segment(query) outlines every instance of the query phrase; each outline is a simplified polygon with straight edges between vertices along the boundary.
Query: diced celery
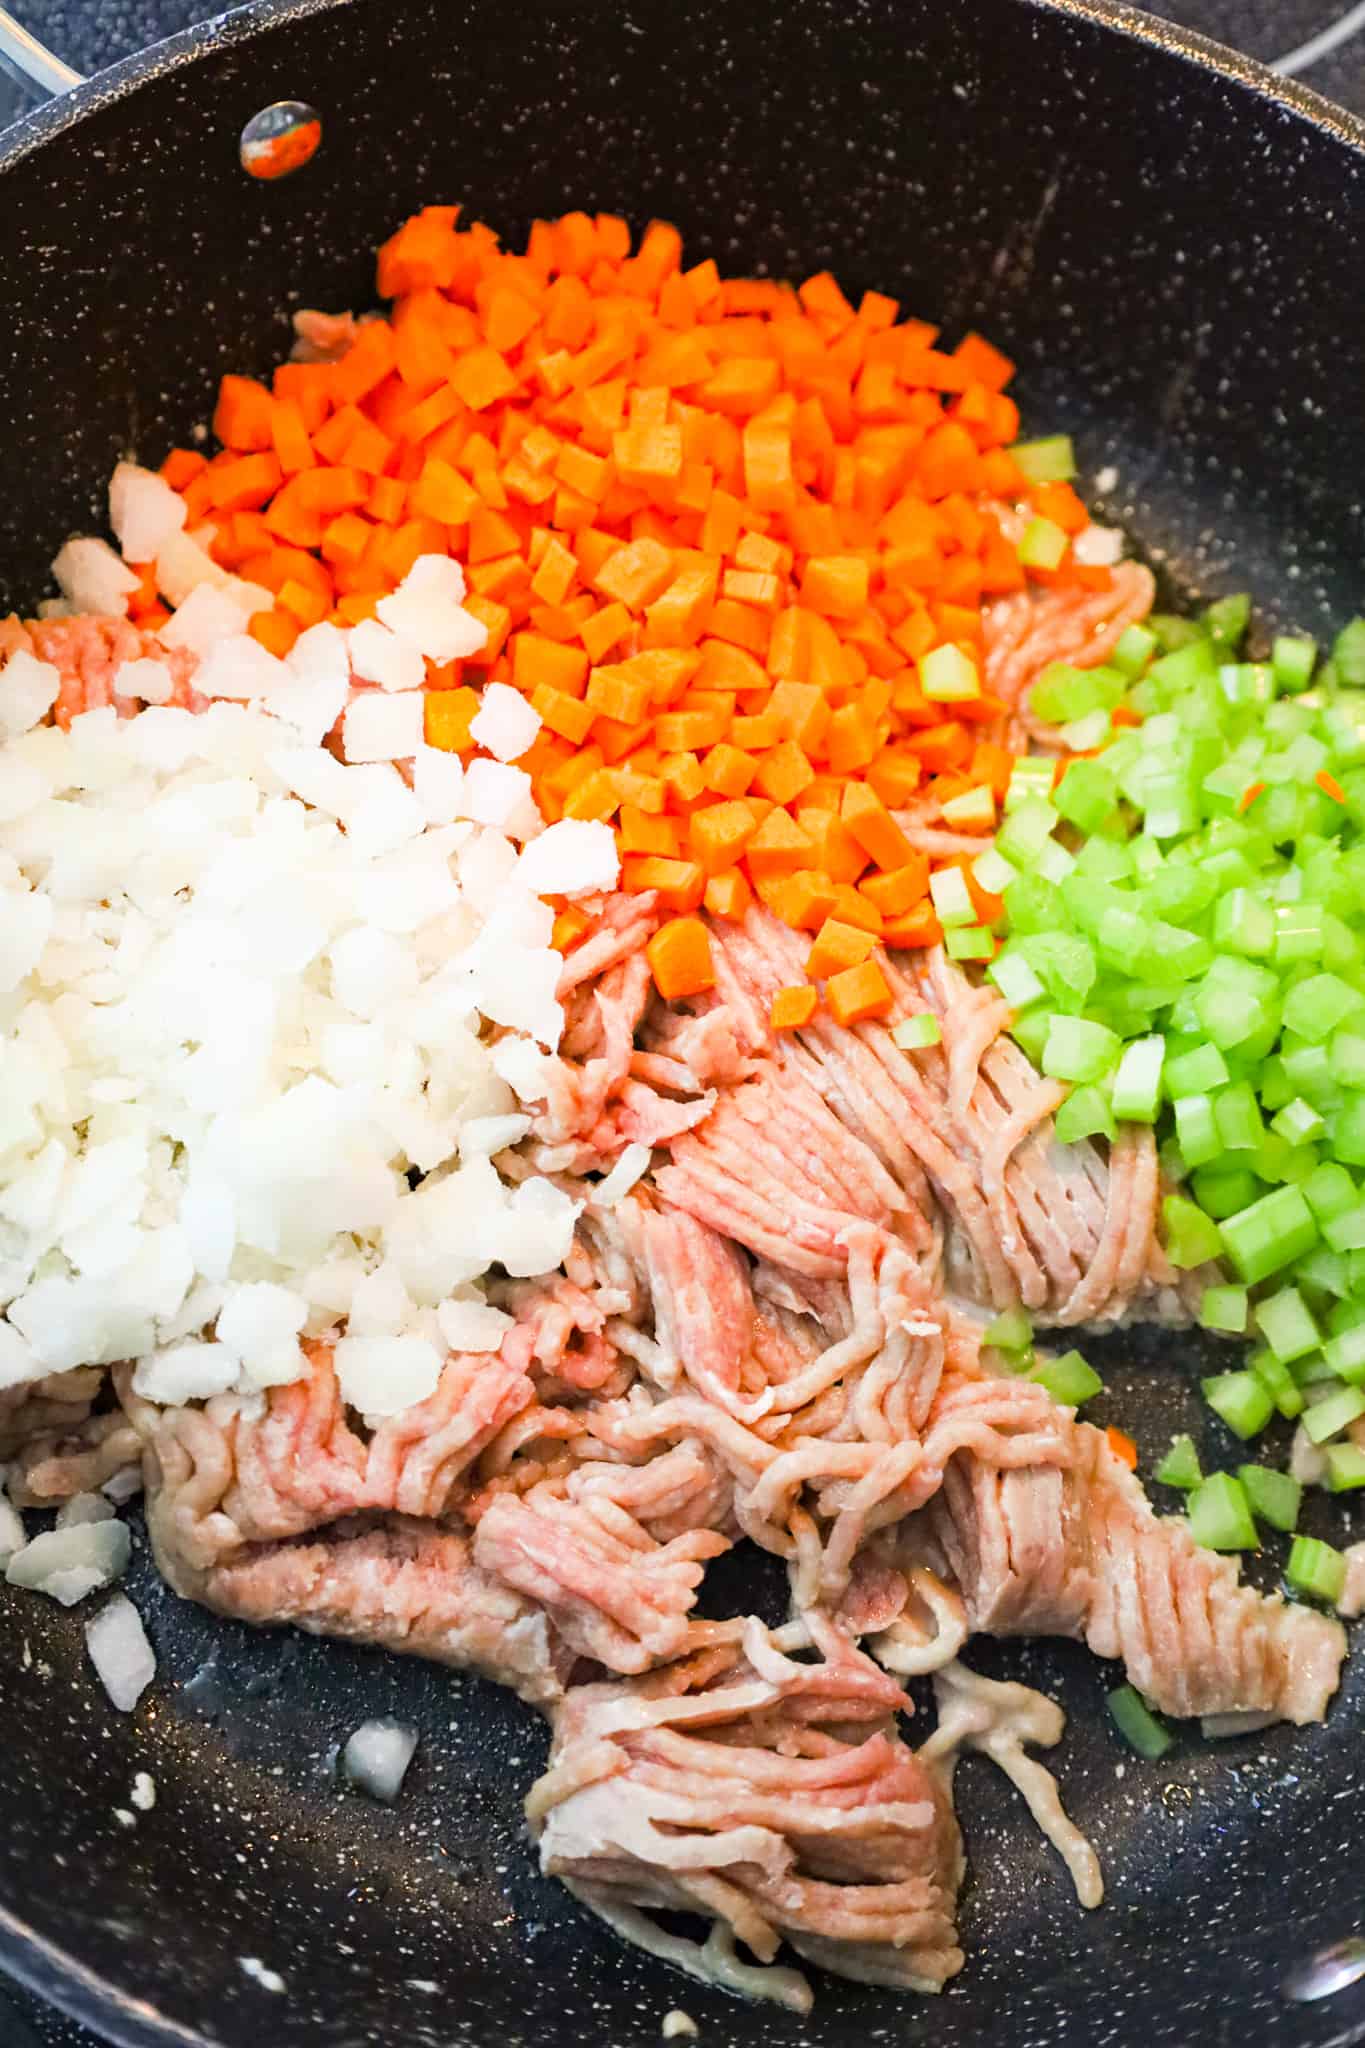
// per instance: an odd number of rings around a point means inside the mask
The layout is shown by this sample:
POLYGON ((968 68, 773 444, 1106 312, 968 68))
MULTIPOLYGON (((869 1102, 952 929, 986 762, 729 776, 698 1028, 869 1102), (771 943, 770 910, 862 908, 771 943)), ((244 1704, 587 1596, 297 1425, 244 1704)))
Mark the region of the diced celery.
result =
POLYGON ((1339 1092, 1331 1071, 1328 1051, 1325 1045, 1286 1041, 1281 1056, 1282 1071, 1293 1088, 1319 1107, 1336 1102, 1339 1092))
POLYGON ((1365 619, 1356 618, 1339 632, 1334 642, 1331 657, 1340 683, 1349 688, 1365 688, 1365 619))
POLYGON ((1345 1329, 1330 1338, 1324 1347, 1323 1353, 1326 1364, 1337 1377, 1352 1385, 1365 1384, 1365 1320, 1345 1329))
POLYGON ((1027 1011, 1015 1014, 1010 1028, 1011 1036, 1036 1067, 1040 1064, 1054 1014, 1049 1007, 1039 1005, 1027 1011))
POLYGON ((1210 975, 1195 993, 1195 1008, 1205 1031, 1223 1053, 1228 1053, 1265 1027, 1273 1015, 1270 1008, 1273 995, 1228 981, 1217 981, 1210 975))
POLYGON ((1156 1469, 1154 1477, 1160 1483, 1176 1489, 1187 1491, 1199 1485, 1203 1477, 1197 1452, 1191 1437, 1187 1434, 1178 1436, 1173 1440, 1166 1455, 1156 1469))
POLYGON ((941 1043, 942 1034, 938 1019, 932 1012, 925 1011, 914 1014, 894 1026, 891 1035, 897 1046, 906 1051, 921 1050, 941 1043))
POLYGON ((987 785, 975 785, 958 794, 945 799, 941 806, 944 821, 954 830, 964 832, 990 831, 996 823, 996 807, 994 793, 987 785))
POLYGON ((1107 1710, 1122 1737, 1136 1753, 1148 1761, 1157 1761, 1169 1750, 1173 1739, 1168 1729, 1156 1717, 1133 1687, 1125 1684, 1106 1695, 1107 1710))
POLYGON ((1214 1473, 1190 1494, 1187 1510, 1191 1535, 1203 1547, 1222 1552, 1256 1549, 1258 1542, 1257 1533, 1245 1493, 1239 1481, 1227 1473, 1214 1473))
POLYGON ((1112 1140, 1118 1132, 1110 1100, 1100 1088, 1092 1085, 1076 1086, 1054 1114, 1054 1131, 1060 1143, 1071 1144, 1099 1134, 1112 1140))
POLYGON ((1346 1018, 1365 1009, 1365 997, 1335 974, 1323 973, 1308 977, 1294 986, 1283 999, 1283 1027, 1311 1042, 1325 1041, 1346 1018))
POLYGON ((1015 463, 1033 483, 1069 480, 1078 473, 1071 438, 1065 434, 1014 444, 1008 451, 1015 463))
POLYGON ((1060 565, 1068 546, 1068 536, 1065 530, 1046 517, 1035 516, 1025 528, 1018 544, 1018 558, 1024 566, 1051 570, 1060 565))
POLYGON ((1333 1034, 1328 1051, 1328 1059, 1331 1075, 1344 1089, 1365 1090, 1365 1035, 1344 1026, 1333 1034))
POLYGON ((1215 679, 1218 671, 1218 654, 1211 640, 1197 635, 1164 655, 1153 663, 1148 673, 1151 679, 1166 691, 1177 692, 1204 678, 1215 679))
POLYGON ((1032 1322, 1022 1307, 1016 1306, 1000 1313, 982 1330, 982 1342, 999 1350, 1010 1352, 1020 1352, 1029 1348, 1033 1338, 1032 1322))
POLYGON ((1274 911, 1274 959, 1278 965, 1290 965, 1298 961, 1321 959, 1325 942, 1325 915, 1320 905, 1306 901, 1278 905, 1274 911))
POLYGON ((1203 637, 1197 624, 1186 617, 1176 614, 1154 613, 1149 615, 1147 625, 1162 650, 1167 651, 1187 645, 1203 637))
POLYGON ((966 879, 959 868, 947 866, 931 873, 929 886, 936 913, 945 930, 976 924, 977 913, 966 879))
POLYGON ((1055 764, 1049 757, 1025 756, 1016 760, 1012 770, 1003 807, 1007 814, 1033 798, 1047 799, 1052 791, 1055 775, 1055 764))
POLYGON ((1034 873, 1051 882, 1060 882, 1070 873, 1075 863, 1075 857, 1055 839, 1049 839, 1043 843, 1036 856, 1033 865, 1034 873))
POLYGON ((1264 1135, 1264 1129, 1254 1091, 1246 1081, 1232 1083, 1214 1097, 1215 1119, 1221 1143, 1229 1150, 1252 1150, 1259 1146, 1264 1135))
POLYGON ((1269 956, 1274 946, 1276 933, 1274 910, 1248 889, 1235 889, 1221 899, 1216 908, 1213 935, 1215 945, 1224 950, 1249 957, 1269 956))
POLYGON ((1322 1114, 1300 1096, 1278 1111, 1272 1121, 1271 1128, 1293 1145, 1308 1143, 1320 1138, 1326 1130, 1326 1123, 1322 1114))
POLYGON ((1328 1489, 1334 1493, 1365 1487, 1365 1451, 1352 1442, 1330 1444, 1325 1451, 1328 1489))
POLYGON ((1207 1287, 1203 1292, 1200 1313, 1200 1324, 1207 1329, 1237 1335, 1245 1334, 1247 1328, 1248 1306, 1248 1294, 1245 1288, 1230 1284, 1207 1287))
POLYGON ((919 669, 921 687, 925 696, 932 701, 951 702, 972 700, 981 696, 981 680, 976 664, 954 643, 948 642, 931 650, 920 658, 919 669))
POLYGON ((1246 1464, 1238 1468, 1237 1476, 1255 1517, 1282 1532, 1291 1534, 1296 1526, 1300 1509, 1302 1489, 1300 1484, 1287 1473, 1256 1465, 1246 1464))
POLYGON ((1271 665, 1278 686, 1282 689, 1295 692, 1305 689, 1311 681, 1317 657, 1316 643, 1310 638, 1281 635, 1275 638, 1272 645, 1271 665))
POLYGON ((1334 1606, 1340 1599, 1345 1587, 1347 1562, 1343 1553, 1330 1544, 1315 1538, 1300 1535, 1296 1537, 1290 1551, 1285 1574, 1287 1583, 1297 1592, 1334 1606))
POLYGON ((1365 1250, 1365 1204, 1355 1200, 1350 1208, 1339 1211, 1322 1222, 1322 1233, 1325 1241, 1332 1251, 1343 1253, 1365 1250))
POLYGON ((1107 665, 1079 669, 1055 662, 1045 670, 1034 690, 1033 707, 1038 714, 1061 723, 1071 722, 1096 710, 1111 710, 1123 699, 1127 680, 1117 668, 1107 665), (1038 694, 1041 689, 1045 692, 1041 705, 1038 694))
POLYGON ((1251 1370, 1238 1370, 1204 1379, 1201 1384, 1205 1400, 1238 1436, 1244 1439, 1257 1435, 1268 1423, 1274 1411, 1273 1397, 1263 1381, 1251 1370))
POLYGON ((1043 998, 1046 993, 1044 984, 1021 951, 1008 945, 993 960, 987 970, 987 977, 994 983, 1009 1004, 1017 1010, 1043 998))
POLYGON ((1047 1360, 1036 1366, 1028 1376, 1045 1387, 1059 1405, 1078 1407, 1103 1390, 1103 1383, 1079 1351, 1073 1349, 1053 1359, 1047 1360))
POLYGON ((1214 1098, 1205 1094, 1183 1096, 1174 1105, 1177 1140, 1187 1167, 1194 1168, 1221 1156, 1223 1146, 1214 1115, 1214 1098))
POLYGON ((1074 934, 1057 931, 1026 935, 1019 943, 1019 950, 1035 972, 1039 974, 1058 1003, 1070 1009, 1084 1003, 1096 981, 1096 963, 1093 950, 1088 941, 1074 934))
POLYGON ((1219 1225, 1183 1196, 1169 1195, 1162 1202, 1162 1213, 1165 1226, 1167 1251, 1173 1265, 1182 1270, 1195 1267, 1218 1257, 1223 1249, 1219 1225))
POLYGON ((1039 796, 1031 796, 1008 812, 996 836, 996 850, 1017 866, 1026 869, 1050 836, 1060 816, 1052 803, 1039 796))
POLYGON ((959 960, 980 961, 989 961, 995 953, 995 940, 987 927, 975 925, 945 928, 945 948, 951 958, 959 960))
POLYGON ((988 847, 972 861, 972 875, 981 888, 991 894, 1002 895, 1004 891, 1018 877, 1018 870, 995 849, 993 845, 988 847))
POLYGON ((1258 1179, 1249 1167, 1222 1168, 1203 1166, 1192 1174, 1192 1187, 1196 1200, 1207 1213, 1219 1221, 1238 1212, 1256 1199, 1260 1191, 1258 1179))
POLYGON ((1206 1093, 1227 1083, 1230 1078, 1227 1063, 1216 1047, 1205 1045, 1166 1060, 1164 1074, 1166 1094, 1173 1100, 1189 1095, 1206 1093))
POLYGON ((1353 1165, 1365 1164, 1365 1091, 1347 1095, 1331 1116, 1330 1131, 1332 1149, 1340 1160, 1353 1165))
POLYGON ((1110 657, 1110 662, 1126 676, 1133 677, 1141 673, 1156 650, 1157 645, 1156 636, 1141 625, 1127 627, 1120 637, 1110 657))
POLYGON ((1060 815, 1086 833, 1094 832, 1113 811, 1118 797, 1116 780, 1101 760, 1078 759, 1070 763, 1056 789, 1053 800, 1060 815))
POLYGON ((1241 1280, 1252 1286, 1305 1254, 1318 1240, 1318 1228, 1312 1213, 1299 1187, 1287 1186, 1278 1188, 1220 1224, 1223 1244, 1241 1280))
POLYGON ((1042 1072, 1050 1078, 1080 1082, 1093 1082, 1103 1077, 1114 1063, 1120 1049, 1120 1039, 1104 1025, 1081 1018, 1057 1014, 1053 1019, 1043 1053, 1042 1072))
POLYGON ((1116 1117, 1149 1123, 1155 1123, 1160 1105, 1165 1041, 1161 1034, 1153 1034, 1133 1041, 1124 1048, 1113 1080, 1112 1105, 1116 1117))
POLYGON ((1303 1420, 1303 1427, 1314 1444, 1322 1444, 1338 1434, 1365 1412, 1365 1390, 1356 1385, 1349 1385, 1308 1407, 1303 1420))
POLYGON ((1011 929, 1015 934, 1033 934, 1065 932, 1071 923, 1060 888, 1049 881, 1026 871, 1008 885, 1004 894, 1006 915, 1011 929))
POLYGON ((1264 1387, 1281 1415, 1291 1420, 1301 1414, 1306 1402, 1293 1369, 1276 1358, 1269 1350, 1262 1348, 1251 1354, 1249 1368, 1264 1387))
POLYGON ((1301 1259, 1296 1266, 1296 1275, 1302 1286, 1339 1297, 1348 1293, 1350 1284, 1347 1256, 1322 1245, 1301 1259))
POLYGON ((1275 1356, 1284 1362, 1289 1362, 1321 1347, 1324 1338, 1297 1288, 1290 1286, 1260 1300, 1253 1310, 1255 1321, 1275 1356))
POLYGON ((1269 703, 1274 695, 1276 687, 1272 669, 1268 664, 1250 663, 1221 664, 1218 672, 1219 688, 1231 706, 1260 706, 1269 703))
POLYGON ((1249 595, 1242 593, 1217 599, 1205 608, 1200 622, 1211 638, 1222 646, 1235 650, 1245 635, 1250 620, 1251 602, 1249 595))

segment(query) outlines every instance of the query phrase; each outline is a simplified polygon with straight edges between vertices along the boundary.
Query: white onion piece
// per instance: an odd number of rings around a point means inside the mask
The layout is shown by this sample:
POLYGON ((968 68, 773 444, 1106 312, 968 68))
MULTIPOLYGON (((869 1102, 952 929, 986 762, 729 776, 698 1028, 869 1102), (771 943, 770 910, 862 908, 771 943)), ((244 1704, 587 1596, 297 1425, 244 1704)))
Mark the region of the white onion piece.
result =
POLYGON ((121 1712, 131 1712, 156 1674, 156 1660, 138 1612, 123 1594, 115 1594, 86 1625, 85 1632, 89 1655, 113 1706, 121 1712))
POLYGON ((85 1492, 70 1497, 58 1510, 55 1525, 58 1530, 109 1521, 115 1518, 115 1510, 110 1500, 99 1493, 85 1492))
POLYGON ((12 1556, 5 1572, 9 1584, 48 1594, 65 1606, 75 1605, 90 1593, 114 1582, 126 1569, 131 1552, 131 1538, 125 1525, 118 1520, 99 1523, 87 1523, 40 1534, 12 1556))
POLYGON ((417 1732, 391 1719, 375 1719, 364 1723, 354 1731, 345 1744, 341 1757, 342 1771, 348 1781, 377 1801, 390 1804, 396 1800, 418 1742, 417 1732))

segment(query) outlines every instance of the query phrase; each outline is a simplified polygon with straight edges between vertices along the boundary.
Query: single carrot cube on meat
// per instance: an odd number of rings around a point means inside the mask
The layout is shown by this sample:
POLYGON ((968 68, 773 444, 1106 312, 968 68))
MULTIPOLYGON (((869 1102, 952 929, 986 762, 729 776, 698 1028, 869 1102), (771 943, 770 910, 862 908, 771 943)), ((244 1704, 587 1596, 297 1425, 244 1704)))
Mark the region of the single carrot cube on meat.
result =
POLYGON ((839 1024, 846 1026, 870 1017, 887 1015, 893 1006, 892 992, 879 963, 869 959, 859 965, 848 968, 831 976, 826 985, 825 996, 832 1015, 839 1024))
POLYGON ((716 984, 709 934, 704 924, 696 917, 677 917, 661 926, 648 943, 646 953, 658 993, 666 1000, 676 1000, 707 991, 716 984))
POLYGON ((784 987, 775 994, 770 1005, 769 1022, 775 1032, 799 1028, 811 1022, 818 1005, 818 993, 814 987, 806 985, 784 987))

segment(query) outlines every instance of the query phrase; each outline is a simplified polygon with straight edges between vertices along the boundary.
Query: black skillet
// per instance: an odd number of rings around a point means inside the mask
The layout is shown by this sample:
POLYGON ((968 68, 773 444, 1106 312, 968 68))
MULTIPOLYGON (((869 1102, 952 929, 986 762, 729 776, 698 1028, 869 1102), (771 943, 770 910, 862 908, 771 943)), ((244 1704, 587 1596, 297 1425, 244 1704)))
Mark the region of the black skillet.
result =
MULTIPOLYGON (((154 460, 201 417, 220 370, 268 367, 287 346, 290 308, 366 304, 375 243, 417 203, 455 198, 515 238, 531 217, 581 205, 668 217, 727 270, 797 275, 832 264, 848 287, 880 286, 954 332, 975 322, 1017 354, 1029 426, 1072 429, 1097 496, 1185 590, 1252 587, 1275 619, 1319 630, 1365 598, 1365 128, 1242 61, 1131 13, 1081 0, 499 0, 287 0, 237 14, 118 67, 22 125, 0 147, 0 611, 39 595, 55 545, 92 519, 112 460, 129 446, 154 460), (267 103, 310 100, 325 124, 321 153, 293 179, 263 187, 238 170, 239 131, 267 103)), ((646 2044, 680 2005, 711 2042, 1025 2044, 1343 2043, 1365 2037, 1365 1981, 1309 2004, 1285 1996, 1306 1957, 1365 1928, 1365 1677, 1350 1673, 1326 1727, 1207 1746, 1190 1733, 1155 1767, 1126 1754, 1102 1716, 1108 1673, 1070 1645, 981 1646, 976 1662, 1042 1684, 1071 1710, 1059 1767, 1068 1804, 1102 1852, 1110 1903, 1085 1916, 1009 1789, 977 1762, 958 1779, 973 1872, 961 1914, 968 1968, 934 2003, 824 1981, 809 2021, 738 2006, 617 1945, 533 1868, 518 1805, 546 1742, 532 1716, 487 1686, 390 1657, 220 1624, 162 1590, 141 1548, 130 1581, 162 1660, 158 1686, 131 1721, 109 1710, 83 1657, 80 1618, 0 1589, 0 1963, 119 2043, 332 2048, 646 2044), (423 1744, 392 1813, 334 1788, 327 1753, 363 1717, 389 1710, 421 1727, 423 1744), (139 1815, 128 1796, 137 1770, 155 1776, 157 1807, 139 1815), (275 1993, 242 1969, 255 1957, 285 1980, 275 1993)), ((1195 1343, 1156 1334, 1101 1345, 1120 1413, 1152 1458, 1194 1408, 1195 1343)), ((761 1569, 736 1562, 713 1595, 735 1608, 773 1597, 761 1569)))

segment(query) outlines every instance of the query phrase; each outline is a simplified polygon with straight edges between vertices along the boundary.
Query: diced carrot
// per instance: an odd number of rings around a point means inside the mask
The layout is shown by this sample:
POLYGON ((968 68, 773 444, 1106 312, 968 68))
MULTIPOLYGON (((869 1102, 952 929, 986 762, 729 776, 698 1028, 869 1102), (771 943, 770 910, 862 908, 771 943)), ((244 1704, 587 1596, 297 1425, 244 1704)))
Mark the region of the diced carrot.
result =
POLYGON ((829 875, 818 869, 799 870, 787 878, 784 899, 786 919, 794 928, 818 931, 833 912, 838 896, 837 886, 829 875))
POLYGON ((213 433, 222 446, 241 452, 264 452, 272 447, 273 396, 267 388, 255 380, 229 374, 222 378, 212 423, 213 433))
POLYGON ((855 618, 867 605, 869 586, 869 571, 867 562, 858 556, 813 556, 807 561, 801 583, 802 599, 814 611, 842 618, 855 618))
POLYGON ((1131 1470, 1135 1470, 1138 1462, 1138 1448, 1133 1438, 1115 1425, 1108 1425, 1105 1430, 1105 1438, 1109 1449, 1117 1459, 1131 1470))
POLYGON ((695 910, 701 902, 705 883, 705 874, 700 864, 693 860, 643 856, 626 859, 622 868, 622 884, 629 891, 655 891, 664 907, 676 913, 695 910))
POLYGON ((735 866, 708 878, 703 899, 706 910, 713 916, 733 921, 741 920, 753 903, 753 893, 743 872, 735 866))
POLYGON ((748 791, 759 765, 750 754, 726 742, 720 742, 709 750, 702 763, 705 786, 720 796, 730 798, 741 797, 748 791))
POLYGON ((912 859, 912 850, 903 830, 895 821, 876 792, 865 783, 849 781, 844 788, 841 806, 841 820, 869 858, 885 872, 899 869, 912 859))
POLYGON ((654 539, 643 538, 611 551, 590 580, 599 592, 622 603, 632 612, 642 611, 660 597, 674 576, 673 552, 654 539))
POLYGON ((620 811, 618 833, 623 854, 649 854, 671 859, 678 858, 682 849, 677 819, 666 816, 647 813, 635 806, 623 803, 620 811))
POLYGON ((170 451, 160 468, 160 474, 173 489, 183 492, 194 478, 207 467, 207 459, 199 451, 176 447, 170 451))
POLYGON ((808 984, 781 988, 773 997, 769 1009, 769 1024, 774 1032, 798 1029, 809 1023, 815 1014, 819 999, 817 990, 808 984))
POLYGON ((584 696, 589 672, 588 655, 580 648, 565 645, 529 632, 519 632, 510 640, 513 684, 527 696, 543 685, 575 698, 584 696))
POLYGON ((814 783, 815 773, 806 754, 794 739, 789 738, 767 751, 757 764, 756 785, 761 794, 778 804, 789 806, 814 783))
POLYGON ((574 905, 569 905, 556 916, 551 934, 551 944, 560 952, 568 952, 591 926, 592 920, 586 912, 574 905))
POLYGON ((657 991, 665 1000, 672 1001, 705 992, 716 985, 709 933, 704 924, 696 917, 680 916, 669 920, 658 929, 648 943, 646 953, 657 991))
POLYGON ((688 820, 688 841, 693 855, 709 878, 735 864, 754 837, 757 827, 752 812, 740 801, 732 800, 696 809, 688 820))
POLYGON ((829 915, 822 923, 807 958, 807 973, 814 980, 819 980, 860 963, 868 958, 877 943, 875 934, 829 915))
POLYGON ((909 949, 931 946, 941 942, 944 933, 931 904, 927 898, 911 910, 894 918, 888 918, 883 925, 882 941, 888 948, 909 949))
POLYGON ((480 698, 470 687, 461 686, 452 690, 428 691, 423 704, 425 740, 428 745, 446 751, 462 753, 473 749, 469 728, 479 708, 480 698))
POLYGON ((550 684, 540 684, 531 694, 531 702, 547 729, 576 745, 581 745, 586 738, 597 715, 595 709, 584 701, 550 684))
POLYGON ((887 1015, 893 1006, 892 992, 882 969, 876 961, 870 959, 833 974, 826 983, 825 999, 836 1022, 844 1027, 871 1017, 887 1015))
POLYGON ((277 606, 272 610, 257 612, 248 623, 247 633, 270 653, 281 658, 289 653, 302 628, 290 612, 277 606))
MULTIPOLYGON (((470 667, 524 691, 543 723, 525 762, 546 815, 611 820, 634 888, 663 886, 669 910, 740 916, 754 894, 795 929, 846 928, 899 945, 927 944, 938 928, 926 898, 927 868, 894 817, 930 782, 936 802, 975 787, 1003 799, 1015 757, 997 738, 1007 707, 990 693, 951 706, 925 696, 916 666, 938 644, 958 644, 981 669, 983 603, 1024 586, 1024 573, 996 515, 1023 500, 1073 534, 1087 517, 1069 484, 1030 485, 1007 451, 1019 432, 1008 358, 972 333, 946 354, 935 331, 874 291, 853 307, 828 272, 801 285, 722 280, 713 262, 683 270, 677 231, 655 222, 632 257, 624 222, 580 213, 534 224, 523 256, 450 207, 426 207, 380 251, 379 280, 391 316, 359 325, 340 361, 282 365, 270 383, 224 378, 214 418, 223 452, 174 451, 164 470, 219 563, 268 588, 277 601, 258 631, 281 645, 313 618, 361 621, 425 553, 454 555, 465 567, 468 611, 488 635, 470 667)), ((434 743, 466 750, 476 700, 457 663, 429 667, 428 726, 434 743)), ((1109 588, 1110 571, 1070 561, 1032 581, 1078 591, 1109 588)), ((129 606, 139 621, 162 607, 150 583, 129 606)), ((965 868, 983 922, 999 913, 965 868)))
POLYGON ((778 807, 774 807, 764 819, 748 846, 746 860, 749 871, 756 880, 761 875, 790 874, 817 864, 812 840, 800 822, 778 807))

